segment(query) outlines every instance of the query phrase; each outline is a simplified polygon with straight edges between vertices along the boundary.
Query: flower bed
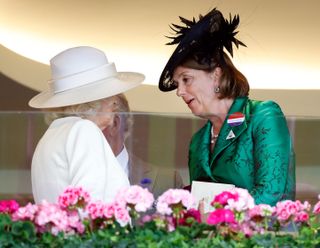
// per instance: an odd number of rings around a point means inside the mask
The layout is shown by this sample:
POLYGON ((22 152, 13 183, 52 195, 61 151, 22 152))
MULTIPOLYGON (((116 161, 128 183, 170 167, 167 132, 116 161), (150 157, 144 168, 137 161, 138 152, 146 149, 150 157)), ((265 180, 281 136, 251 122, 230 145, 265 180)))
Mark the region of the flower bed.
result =
POLYGON ((319 222, 320 210, 320 201, 312 208, 308 202, 292 201, 286 201, 280 202, 274 207, 262 204, 256 206, 253 199, 246 190, 237 188, 217 195, 212 201, 213 211, 206 216, 201 216, 199 211, 194 208, 194 200, 191 194, 187 191, 179 189, 171 189, 165 192, 155 201, 153 195, 146 189, 136 186, 132 186, 119 192, 114 202, 106 203, 91 200, 89 194, 81 188, 67 188, 60 197, 57 204, 43 202, 37 205, 30 203, 24 206, 19 206, 15 200, 0 201, 0 247, 207 247, 313 247, 320 246, 319 222))

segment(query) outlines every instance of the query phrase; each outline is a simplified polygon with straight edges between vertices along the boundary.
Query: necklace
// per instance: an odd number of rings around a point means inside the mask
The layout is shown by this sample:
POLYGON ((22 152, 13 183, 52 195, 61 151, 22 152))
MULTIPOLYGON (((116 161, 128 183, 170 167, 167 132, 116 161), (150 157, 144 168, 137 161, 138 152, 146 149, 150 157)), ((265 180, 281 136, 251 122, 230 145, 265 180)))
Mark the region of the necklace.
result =
POLYGON ((218 134, 214 134, 214 128, 212 124, 211 131, 211 144, 214 144, 216 141, 219 135, 218 134))

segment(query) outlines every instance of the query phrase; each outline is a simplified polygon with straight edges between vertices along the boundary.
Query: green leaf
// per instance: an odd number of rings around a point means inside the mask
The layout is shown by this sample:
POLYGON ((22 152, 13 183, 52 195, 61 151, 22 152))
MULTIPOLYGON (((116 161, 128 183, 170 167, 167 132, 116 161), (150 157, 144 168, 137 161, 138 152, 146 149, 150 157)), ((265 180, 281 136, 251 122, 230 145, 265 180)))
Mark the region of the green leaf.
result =
POLYGON ((36 241, 37 237, 36 236, 36 232, 34 224, 28 221, 18 221, 12 223, 12 235, 13 235, 15 239, 32 243, 36 241))

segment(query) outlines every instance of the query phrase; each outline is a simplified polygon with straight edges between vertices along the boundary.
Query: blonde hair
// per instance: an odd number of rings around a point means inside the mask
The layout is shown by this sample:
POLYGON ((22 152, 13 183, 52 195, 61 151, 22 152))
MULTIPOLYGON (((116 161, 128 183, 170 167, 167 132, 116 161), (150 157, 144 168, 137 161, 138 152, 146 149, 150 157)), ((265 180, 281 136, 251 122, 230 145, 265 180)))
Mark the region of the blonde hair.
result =
POLYGON ((103 99, 91 102, 74 105, 67 106, 63 107, 47 109, 44 109, 45 113, 46 111, 45 117, 45 121, 48 125, 56 119, 62 118, 70 116, 76 116, 87 119, 89 115, 92 115, 93 113, 97 113, 101 107, 103 99))
MULTIPOLYGON (((125 124, 124 125, 123 127, 124 129, 124 139, 128 138, 131 132, 133 124, 133 119, 130 109, 128 101, 124 94, 119 94, 109 98, 113 101, 113 105, 111 107, 111 111, 116 113, 120 113, 121 123, 125 124)), ((114 114, 113 117, 114 119, 114 114)))
MULTIPOLYGON (((102 106, 102 103, 106 104, 107 108, 110 112, 117 113, 121 113, 120 117, 124 124, 124 134, 125 140, 129 136, 133 125, 133 117, 132 117, 127 99, 124 94, 119 94, 117 95, 91 102, 74 105, 64 107, 48 109, 44 109, 45 113, 45 121, 48 125, 56 119, 71 116, 77 116, 86 119, 91 119, 95 115, 99 113, 102 106)), ((115 115, 110 115, 110 119, 108 121, 109 125, 113 122, 115 115)))

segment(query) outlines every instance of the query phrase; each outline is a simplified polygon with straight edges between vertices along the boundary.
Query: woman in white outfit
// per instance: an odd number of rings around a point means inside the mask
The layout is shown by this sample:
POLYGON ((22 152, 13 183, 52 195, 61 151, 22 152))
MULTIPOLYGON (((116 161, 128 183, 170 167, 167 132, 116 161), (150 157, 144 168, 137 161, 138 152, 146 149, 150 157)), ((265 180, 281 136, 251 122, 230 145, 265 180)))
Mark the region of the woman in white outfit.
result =
POLYGON ((88 47, 76 47, 61 52, 50 60, 52 78, 49 82, 49 89, 40 93, 31 99, 29 103, 31 107, 43 109, 50 112, 50 118, 54 119, 39 142, 33 155, 31 172, 32 176, 32 187, 34 199, 36 203, 46 200, 53 203, 57 202, 59 196, 67 186, 81 186, 90 193, 94 200, 111 201, 120 188, 129 186, 129 181, 124 171, 119 164, 102 132, 108 124, 114 102, 112 97, 139 85, 144 79, 143 74, 131 72, 117 72, 114 63, 109 63, 105 54, 96 48, 88 47))

